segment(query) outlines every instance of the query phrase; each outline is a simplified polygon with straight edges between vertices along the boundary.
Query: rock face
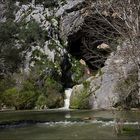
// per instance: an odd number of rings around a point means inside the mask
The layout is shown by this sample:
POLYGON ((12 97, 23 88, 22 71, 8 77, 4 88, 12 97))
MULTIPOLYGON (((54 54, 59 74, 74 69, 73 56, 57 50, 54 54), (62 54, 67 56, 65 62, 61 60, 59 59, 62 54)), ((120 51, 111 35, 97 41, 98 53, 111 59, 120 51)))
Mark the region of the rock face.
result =
POLYGON ((2 3, 4 2, 0 2, 0 22, 4 22, 5 20, 4 16, 5 10, 5 5, 2 3))
MULTIPOLYGON (((118 107, 127 108, 135 107, 139 106, 138 87, 137 82, 138 84, 137 73, 137 69, 132 61, 128 62, 126 62, 127 60, 120 54, 120 50, 119 49, 116 53, 112 53, 105 63, 105 66, 100 70, 96 76, 88 78, 87 80, 90 84, 89 88, 88 89, 88 93, 90 93, 88 97, 88 101, 90 108, 95 109, 112 109, 112 107, 118 107)), ((81 91, 85 89, 83 85, 78 85, 74 87, 73 88, 73 89, 71 101, 72 103, 74 99, 74 97, 79 97, 77 96, 81 95, 81 91)), ((125 42, 124 45, 126 45, 125 42)))
POLYGON ((61 16, 60 23, 60 34, 61 38, 64 38, 62 39, 67 40, 67 37, 72 33, 78 31, 80 27, 84 21, 84 17, 82 16, 81 11, 84 7, 86 4, 85 5, 85 0, 68 0, 66 5, 65 5, 58 10, 56 14, 57 16, 61 16))

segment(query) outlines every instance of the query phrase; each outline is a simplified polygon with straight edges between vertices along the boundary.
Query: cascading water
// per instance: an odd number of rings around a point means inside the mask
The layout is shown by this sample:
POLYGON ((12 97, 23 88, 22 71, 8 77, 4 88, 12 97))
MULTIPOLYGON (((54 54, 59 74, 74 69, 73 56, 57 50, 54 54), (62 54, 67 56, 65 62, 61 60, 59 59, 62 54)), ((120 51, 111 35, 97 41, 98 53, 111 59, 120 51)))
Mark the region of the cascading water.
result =
POLYGON ((63 109, 69 109, 70 103, 70 99, 72 91, 72 90, 73 89, 69 88, 65 90, 65 96, 64 105, 63 109))

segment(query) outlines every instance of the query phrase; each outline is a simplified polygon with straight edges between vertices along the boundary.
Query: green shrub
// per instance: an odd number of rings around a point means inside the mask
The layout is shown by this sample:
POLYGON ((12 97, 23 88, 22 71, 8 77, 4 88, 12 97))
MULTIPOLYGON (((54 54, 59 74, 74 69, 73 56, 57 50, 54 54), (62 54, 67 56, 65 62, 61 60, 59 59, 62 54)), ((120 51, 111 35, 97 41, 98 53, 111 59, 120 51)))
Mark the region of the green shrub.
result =
POLYGON ((38 99, 36 103, 37 108, 41 109, 48 108, 58 108, 62 107, 64 103, 63 102, 63 98, 61 94, 57 92, 55 91, 57 90, 52 90, 47 93, 49 95, 46 96, 42 94, 38 97, 38 99))
POLYGON ((63 106, 64 102, 62 101, 64 101, 61 92, 60 94, 57 90, 53 89, 51 91, 50 89, 47 93, 46 107, 47 106, 49 108, 59 108, 63 106))
POLYGON ((71 100, 71 104, 70 108, 75 109, 90 109, 88 97, 87 98, 88 95, 86 91, 84 89, 79 95, 79 93, 76 95, 77 96, 72 99, 74 100, 71 100))
POLYGON ((15 79, 11 78, 10 76, 6 76, 4 79, 0 79, 0 94, 1 94, 6 90, 15 86, 16 84, 16 83, 15 79))
POLYGON ((0 30, 1 28, 0 33, 0 42, 7 43, 8 43, 15 39, 15 35, 18 33, 19 29, 17 24, 10 20, 7 21, 3 23, 0 23, 0 30))
POLYGON ((54 78, 48 77, 47 78, 45 81, 45 85, 44 85, 46 88, 47 92, 52 90, 55 91, 59 92, 62 91, 62 85, 58 82, 53 79, 54 78))
POLYGON ((42 95, 39 96, 37 100, 36 105, 38 109, 43 109, 46 105, 46 96, 42 94, 42 95))
POLYGON ((35 85, 34 81, 31 81, 27 80, 23 82, 23 89, 21 90, 26 91, 34 91, 35 89, 35 85))
POLYGON ((73 82, 78 83, 81 82, 83 79, 82 78, 83 78, 85 72, 85 66, 80 63, 79 61, 74 59, 72 60, 72 63, 73 65, 72 65, 72 69, 71 69, 72 72, 74 74, 72 75, 73 76, 73 82), (82 79, 82 80, 81 80, 82 79))
POLYGON ((89 87, 90 83, 87 81, 86 80, 83 84, 83 88, 82 89, 78 91, 79 90, 75 91, 74 95, 72 95, 70 104, 70 108, 75 109, 90 109, 89 100, 90 93, 89 92, 89 87))
POLYGON ((63 106, 63 94, 59 92, 63 91, 62 90, 62 85, 53 79, 54 78, 48 77, 45 81, 44 89, 45 89, 44 93, 46 96, 46 106, 49 108, 58 108, 63 106))
POLYGON ((37 96, 35 92, 33 91, 23 91, 25 92, 20 92, 19 99, 20 102, 19 105, 18 109, 33 109, 35 107, 35 103, 37 99, 37 96))
POLYGON ((4 104, 8 107, 15 107, 16 110, 21 109, 30 109, 34 107, 35 101, 35 93, 32 91, 26 91, 22 92, 15 88, 9 88, 11 89, 7 89, 4 93, 3 96, 3 100, 4 104))
POLYGON ((27 42, 27 44, 30 43, 28 44, 35 42, 44 42, 45 36, 46 36, 46 32, 42 30, 39 24, 40 23, 38 23, 34 20, 32 20, 27 24, 23 22, 22 24, 23 24, 22 26, 20 25, 22 27, 19 33, 19 37, 18 35, 19 40, 24 40, 26 44, 27 42))
POLYGON ((19 91, 15 88, 12 88, 8 89, 4 92, 3 99, 5 105, 9 107, 15 107, 15 109, 18 109, 19 103, 19 91))

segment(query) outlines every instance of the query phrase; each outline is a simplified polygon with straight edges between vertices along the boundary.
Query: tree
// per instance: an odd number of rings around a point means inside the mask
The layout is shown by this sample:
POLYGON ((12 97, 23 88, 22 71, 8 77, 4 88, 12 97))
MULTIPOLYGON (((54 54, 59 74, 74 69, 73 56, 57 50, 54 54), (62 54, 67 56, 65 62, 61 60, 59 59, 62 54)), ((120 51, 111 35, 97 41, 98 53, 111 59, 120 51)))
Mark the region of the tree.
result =
MULTIPOLYGON (((96 1, 95 9, 96 11, 104 21, 108 23, 118 34, 120 39, 121 39, 121 42, 119 42, 121 45, 126 46, 119 50, 120 55, 122 58, 123 63, 128 63, 131 61, 135 66, 137 70, 138 88, 139 89, 138 93, 139 99, 139 104, 140 102, 140 45, 139 47, 140 41, 140 0, 116 0, 107 0, 105 1, 99 0, 96 1), (112 17, 118 20, 114 20, 114 22, 111 22, 108 18, 108 17, 112 17), (103 9, 105 10, 100 10, 103 9)), ((114 70, 118 70, 116 68, 116 66, 114 70)))

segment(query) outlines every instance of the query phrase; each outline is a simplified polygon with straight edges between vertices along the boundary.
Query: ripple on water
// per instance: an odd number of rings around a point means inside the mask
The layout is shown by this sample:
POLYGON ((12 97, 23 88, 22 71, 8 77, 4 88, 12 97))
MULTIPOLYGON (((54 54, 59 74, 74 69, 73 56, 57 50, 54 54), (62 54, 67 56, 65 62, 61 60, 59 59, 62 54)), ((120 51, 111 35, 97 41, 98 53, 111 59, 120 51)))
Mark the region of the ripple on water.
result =
POLYGON ((108 122, 99 120, 95 120, 91 121, 79 121, 81 122, 77 121, 66 121, 52 122, 46 122, 42 124, 45 125, 52 127, 50 126, 64 126, 79 125, 94 124, 101 124, 99 125, 103 127, 108 126, 123 125, 140 125, 140 123, 138 122, 123 122, 109 121, 108 122))
POLYGON ((44 123, 45 125, 52 126, 57 126, 58 125, 63 126, 67 126, 76 125, 74 124, 79 125, 84 125, 85 123, 86 122, 81 122, 73 121, 75 122, 69 121, 61 121, 59 122, 48 122, 44 123))

